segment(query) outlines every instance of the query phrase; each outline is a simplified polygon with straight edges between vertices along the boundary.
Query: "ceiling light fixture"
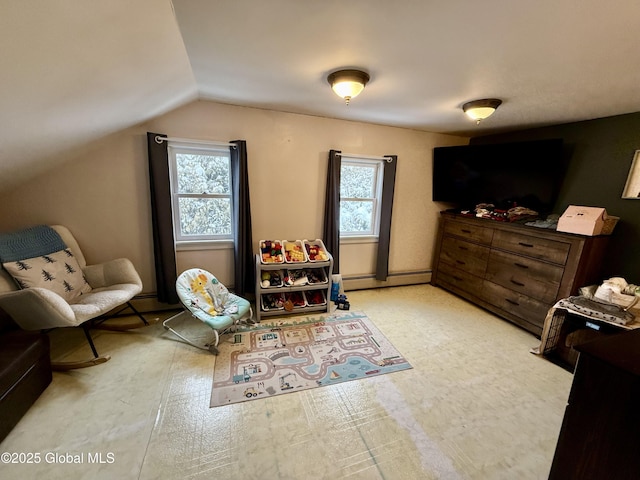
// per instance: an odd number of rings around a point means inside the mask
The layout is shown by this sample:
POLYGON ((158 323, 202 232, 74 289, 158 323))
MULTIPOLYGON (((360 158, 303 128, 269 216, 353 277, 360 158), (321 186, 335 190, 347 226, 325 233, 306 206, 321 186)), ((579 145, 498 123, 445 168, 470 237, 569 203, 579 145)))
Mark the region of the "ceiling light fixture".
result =
POLYGON ((347 105, 349 105, 351 99, 354 98, 361 93, 370 78, 368 74, 362 71, 353 69, 346 69, 337 71, 330 74, 327 79, 333 90, 337 95, 344 99, 347 105))
POLYGON ((463 105, 462 108, 465 114, 466 114, 478 124, 483 120, 492 115, 502 102, 500 99, 482 99, 468 102, 463 105))

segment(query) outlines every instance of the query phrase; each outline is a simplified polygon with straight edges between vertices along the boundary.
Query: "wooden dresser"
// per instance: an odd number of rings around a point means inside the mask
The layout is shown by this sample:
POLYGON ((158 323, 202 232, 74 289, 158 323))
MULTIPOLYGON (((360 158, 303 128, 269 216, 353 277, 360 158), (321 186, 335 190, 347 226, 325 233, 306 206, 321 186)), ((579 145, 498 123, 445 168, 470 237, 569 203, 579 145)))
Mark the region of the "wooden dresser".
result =
POLYGON ((558 232, 546 229, 461 215, 442 211, 435 253, 432 283, 456 294, 540 336, 547 311, 559 299, 577 294, 580 287, 601 282, 602 259, 608 238, 604 236, 589 237, 558 232))

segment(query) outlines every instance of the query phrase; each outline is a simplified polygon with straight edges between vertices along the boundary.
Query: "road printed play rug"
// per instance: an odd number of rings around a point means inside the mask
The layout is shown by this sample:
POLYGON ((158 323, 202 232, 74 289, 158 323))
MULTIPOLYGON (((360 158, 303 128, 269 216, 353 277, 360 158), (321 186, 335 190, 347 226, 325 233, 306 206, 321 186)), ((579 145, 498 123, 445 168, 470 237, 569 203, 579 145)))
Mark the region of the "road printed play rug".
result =
POLYGON ((412 368, 406 360, 363 313, 342 311, 338 313, 303 317, 272 319, 253 326, 240 327, 235 333, 223 336, 219 346, 219 353, 216 357, 210 406, 214 407, 355 380, 412 368))

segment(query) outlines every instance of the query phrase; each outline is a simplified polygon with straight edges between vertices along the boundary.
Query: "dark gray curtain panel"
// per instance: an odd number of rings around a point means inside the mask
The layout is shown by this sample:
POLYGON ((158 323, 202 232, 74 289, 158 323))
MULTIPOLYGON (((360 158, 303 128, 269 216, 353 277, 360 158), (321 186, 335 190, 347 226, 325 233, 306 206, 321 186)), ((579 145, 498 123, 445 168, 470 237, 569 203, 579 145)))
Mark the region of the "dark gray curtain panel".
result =
POLYGON ((391 160, 384 163, 384 173, 381 206, 380 228, 378 246, 376 269, 376 280, 386 281, 388 274, 389 253, 391 230, 392 209, 393 205, 395 179, 396 173, 397 159, 397 155, 387 155, 391 160))
POLYGON ((323 229, 323 241, 328 251, 332 254, 334 262, 333 269, 333 273, 337 274, 340 273, 339 263, 340 253, 340 190, 341 160, 340 151, 330 149, 328 161, 327 184, 325 202, 324 220, 323 229))
POLYGON ((180 303, 175 286, 177 278, 175 247, 172 214, 170 180, 167 142, 163 141, 159 143, 155 140, 156 136, 165 137, 167 135, 147 132, 147 137, 149 164, 153 238, 157 295, 160 302, 171 304, 180 303))
POLYGON ((233 204, 234 261, 235 284, 234 289, 236 294, 244 295, 255 291, 255 267, 253 259, 253 247, 249 185, 246 141, 241 140, 230 142, 237 146, 231 149, 232 188, 233 204))

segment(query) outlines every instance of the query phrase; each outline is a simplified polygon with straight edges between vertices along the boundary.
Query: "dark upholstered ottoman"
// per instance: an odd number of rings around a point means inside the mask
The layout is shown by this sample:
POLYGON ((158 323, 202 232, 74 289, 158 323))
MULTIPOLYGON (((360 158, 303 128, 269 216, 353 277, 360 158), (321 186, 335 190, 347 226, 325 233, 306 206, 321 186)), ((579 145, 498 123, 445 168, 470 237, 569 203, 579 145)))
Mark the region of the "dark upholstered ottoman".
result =
POLYGON ((0 331, 0 442, 4 439, 36 400, 52 380, 49 339, 47 335, 16 330, 0 331))

